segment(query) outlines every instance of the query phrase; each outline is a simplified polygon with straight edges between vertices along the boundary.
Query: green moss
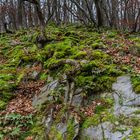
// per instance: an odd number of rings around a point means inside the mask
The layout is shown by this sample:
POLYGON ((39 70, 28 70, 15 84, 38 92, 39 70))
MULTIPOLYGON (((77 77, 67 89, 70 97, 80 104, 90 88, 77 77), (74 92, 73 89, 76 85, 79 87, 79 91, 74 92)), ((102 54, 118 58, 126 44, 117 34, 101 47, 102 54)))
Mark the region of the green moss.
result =
MULTIPOLYGON (((81 73, 78 74, 75 79, 76 85, 82 87, 87 91, 89 90, 93 92, 98 92, 107 91, 112 89, 112 83, 115 82, 116 78, 123 73, 121 70, 117 69, 116 65, 112 64, 110 64, 106 65, 104 61, 102 62, 103 59, 100 60, 98 59, 94 60, 82 65, 82 68, 81 73)), ((102 57, 99 52, 99 58, 102 57)))
POLYGON ((0 91, 2 91, 7 90, 7 91, 12 89, 16 86, 14 82, 15 78, 12 74, 0 74, 0 91))
POLYGON ((8 102, 10 100, 14 97, 16 96, 10 92, 2 91, 0 96, 1 96, 3 101, 8 102))
POLYGON ((1 110, 5 109, 6 105, 7 105, 7 103, 1 100, 0 101, 0 110, 1 110))
POLYGON ((18 74, 16 82, 17 85, 22 81, 25 75, 25 72, 23 70, 22 72, 18 74))
POLYGON ((116 78, 104 75, 105 76, 98 77, 98 79, 96 80, 96 84, 95 88, 96 86, 95 91, 101 92, 104 91, 111 91, 112 89, 112 83, 115 82, 116 78))
POLYGON ((126 65, 128 66, 125 65, 121 65, 121 68, 120 68, 122 72, 127 73, 131 73, 132 69, 131 66, 126 65))
MULTIPOLYGON (((140 125, 140 121, 138 117, 134 116, 133 117, 129 117, 122 115, 120 115, 117 120, 119 121, 119 125, 120 124, 128 126, 137 127, 140 125)), ((136 113, 136 112, 135 111, 135 113, 136 113)))
POLYGON ((108 32, 107 35, 108 38, 115 38, 117 34, 117 32, 113 31, 115 32, 112 31, 110 32, 108 32))
POLYGON ((86 38, 83 40, 81 40, 81 44, 86 45, 91 45, 95 43, 95 41, 97 41, 96 44, 98 41, 97 40, 100 39, 100 34, 97 32, 85 32, 85 34, 86 38))
POLYGON ((95 114, 97 115, 95 115, 92 117, 91 117, 85 118, 87 119, 83 122, 82 126, 82 129, 89 128, 91 126, 96 126, 100 123, 100 119, 99 115, 95 114))
POLYGON ((52 70, 56 70, 52 68, 56 68, 54 67, 59 68, 60 64, 63 59, 60 59, 58 60, 54 58, 51 58, 45 62, 45 67, 52 70))
POLYGON ((103 107, 105 108, 102 107, 97 109, 99 110, 91 117, 88 117, 84 118, 84 121, 82 125, 82 129, 88 128, 92 126, 94 127, 95 126, 99 125, 101 123, 108 121, 114 124, 114 122, 118 121, 117 120, 117 117, 115 116, 111 113, 106 110, 107 109, 111 108, 111 105, 110 107, 109 106, 103 107))
POLYGON ((8 81, 10 82, 6 81, 1 80, 0 83, 0 91, 5 91, 3 90, 8 91, 16 87, 16 84, 13 82, 12 82, 8 81))
POLYGON ((33 125, 32 125, 30 130, 29 131, 31 136, 33 136, 38 140, 44 140, 45 138, 45 128, 42 122, 43 118, 43 112, 41 113, 42 112, 38 112, 34 118, 33 121, 33 125))
POLYGON ((65 40, 58 42, 50 44, 45 46, 45 50, 53 55, 50 57, 53 57, 57 59, 66 58, 70 57, 72 55, 77 53, 77 47, 71 47, 72 45, 72 41, 69 39, 65 39, 65 40))
POLYGON ((67 139, 73 139, 75 132, 73 120, 72 119, 68 121, 67 128, 67 132, 68 136, 67 134, 67 139))
POLYGON ((94 59, 105 59, 110 56, 107 55, 107 54, 102 51, 98 50, 94 50, 92 53, 93 60, 94 59))
POLYGON ((131 140, 135 140, 133 139, 139 140, 140 138, 140 127, 134 127, 132 133, 131 135, 130 133, 130 136, 127 137, 131 140))
POLYGON ((87 52, 85 51, 80 51, 72 58, 77 59, 83 59, 87 56, 87 52))
POLYGON ((54 40, 61 39, 59 40, 63 39, 63 37, 61 29, 57 27, 54 25, 48 25, 46 29, 45 27, 45 34, 48 39, 54 40), (61 35, 62 35, 62 36, 61 37, 61 35))
POLYGON ((135 88, 135 92, 140 94, 140 85, 137 85, 135 88))
POLYGON ((107 108, 103 105, 98 105, 97 107, 96 105, 95 112, 96 113, 98 114, 102 112, 107 108))
POLYGON ((110 65, 106 65, 106 73, 111 76, 115 76, 115 77, 119 76, 123 74, 123 72, 117 65, 111 64, 110 65))
POLYGON ((5 114, 0 115, 0 128, 1 126, 0 136, 2 133, 4 137, 7 137, 11 139, 16 137, 17 139, 21 139, 21 140, 25 139, 26 136, 29 136, 29 132, 28 134, 27 129, 28 131, 33 122, 32 119, 32 114, 31 114, 24 116, 21 115, 16 113, 11 113, 9 114, 3 115, 5 114), (26 130, 27 131, 23 131, 22 127, 23 129, 23 126, 26 130), (12 129, 7 129, 10 128, 12 129))
POLYGON ((14 96, 12 93, 9 93, 3 90, 0 94, 0 110, 4 110, 6 107, 8 103, 14 96))
POLYGON ((40 76, 40 80, 47 80, 48 74, 44 73, 41 73, 40 76))
POLYGON ((130 39, 135 42, 138 43, 140 43, 140 37, 135 36, 131 36, 130 39))
POLYGON ((59 140, 63 140, 62 134, 59 132, 58 131, 56 128, 56 126, 52 126, 51 129, 50 133, 49 134, 49 139, 51 140, 55 139, 59 140))
POLYGON ((140 75, 135 75, 137 76, 132 76, 131 79, 134 91, 139 94, 140 92, 140 75))
POLYGON ((96 40, 96 42, 91 45, 92 49, 95 49, 93 50, 98 49, 106 47, 101 43, 100 44, 100 40, 96 40))
POLYGON ((112 107, 114 103, 114 100, 111 98, 107 98, 109 97, 105 98, 104 98, 106 105, 107 103, 107 108, 110 107, 112 107))
POLYGON ((65 58, 66 54, 65 56, 65 52, 57 52, 56 51, 55 56, 57 59, 65 58))
POLYGON ((35 61, 34 57, 31 55, 25 55, 21 57, 21 59, 23 62, 24 63, 29 64, 27 63, 31 62, 35 61))
POLYGON ((61 120, 64 114, 67 109, 67 108, 64 104, 63 107, 58 113, 55 120, 55 124, 59 124, 57 123, 61 122, 61 120))
MULTIPOLYGON (((82 71, 93 73, 94 68, 96 70, 97 67, 99 69, 97 70, 102 69, 104 68, 104 64, 100 62, 103 62, 99 60, 95 60, 91 61, 87 63, 82 65, 82 71)), ((98 70, 97 72, 99 72, 98 70)))
POLYGON ((75 78, 75 82, 77 87, 83 87, 85 90, 92 89, 96 86, 95 85, 93 81, 94 77, 93 79, 93 76, 80 76, 82 75, 78 76, 75 78))
POLYGON ((3 80, 8 81, 14 79, 14 76, 11 74, 0 74, 0 80, 3 80))
POLYGON ((133 113, 135 114, 140 114, 140 110, 138 110, 133 113))
POLYGON ((50 56, 51 52, 48 52, 44 50, 39 51, 39 50, 36 52, 32 53, 31 57, 33 62, 36 61, 42 62, 42 63, 47 60, 50 56))

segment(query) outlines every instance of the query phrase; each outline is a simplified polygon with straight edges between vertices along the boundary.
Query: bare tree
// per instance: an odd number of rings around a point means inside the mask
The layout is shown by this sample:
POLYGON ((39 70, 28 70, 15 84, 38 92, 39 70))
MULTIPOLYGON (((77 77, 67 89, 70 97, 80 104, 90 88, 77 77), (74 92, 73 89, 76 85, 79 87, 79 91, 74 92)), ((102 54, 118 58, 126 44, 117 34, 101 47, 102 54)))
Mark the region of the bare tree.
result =
POLYGON ((132 31, 139 31, 140 29, 140 1, 138 0, 1 0, 0 3, 0 22, 1 30, 3 30, 5 21, 10 24, 7 25, 7 28, 11 28, 13 30, 21 28, 27 28, 40 25, 42 28, 49 23, 49 21, 56 23, 58 25, 65 23, 65 24, 74 23, 78 23, 88 25, 93 25, 96 27, 101 27, 106 26, 121 29, 126 29, 132 31))

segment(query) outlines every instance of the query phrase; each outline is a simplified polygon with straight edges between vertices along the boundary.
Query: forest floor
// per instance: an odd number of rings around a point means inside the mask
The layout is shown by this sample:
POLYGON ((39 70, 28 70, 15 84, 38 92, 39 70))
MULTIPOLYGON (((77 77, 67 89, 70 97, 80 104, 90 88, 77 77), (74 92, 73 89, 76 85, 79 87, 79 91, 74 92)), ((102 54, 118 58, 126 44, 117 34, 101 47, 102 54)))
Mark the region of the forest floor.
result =
MULTIPOLYGON (((59 77, 63 74, 71 75, 74 80, 76 87, 84 87, 83 91, 87 96, 93 92, 97 92, 110 91, 112 84, 118 76, 125 74, 130 75, 134 90, 136 93, 140 93, 140 36, 138 33, 132 34, 114 30, 107 30, 103 29, 100 31, 90 28, 70 26, 68 27, 62 27, 48 26, 46 29, 46 37, 52 41, 44 46, 44 48, 38 48, 36 42, 36 38, 40 33, 38 29, 22 30, 18 31, 14 34, 1 34, 0 37, 0 139, 5 140, 16 140, 20 139, 33 140, 35 135, 39 134, 40 129, 36 130, 36 118, 37 110, 32 105, 33 98, 41 93, 41 88, 45 86, 50 75, 55 78, 59 77), (80 69, 72 75, 71 72, 75 72, 76 68, 68 64, 60 64, 68 59, 80 64, 80 69)), ((91 117, 95 112, 95 108, 98 103, 104 104, 104 101, 99 101, 83 108, 82 113, 87 117, 91 117)), ((59 104, 58 111, 62 108, 62 104, 59 104)), ((37 126, 40 128, 41 125, 37 126)))

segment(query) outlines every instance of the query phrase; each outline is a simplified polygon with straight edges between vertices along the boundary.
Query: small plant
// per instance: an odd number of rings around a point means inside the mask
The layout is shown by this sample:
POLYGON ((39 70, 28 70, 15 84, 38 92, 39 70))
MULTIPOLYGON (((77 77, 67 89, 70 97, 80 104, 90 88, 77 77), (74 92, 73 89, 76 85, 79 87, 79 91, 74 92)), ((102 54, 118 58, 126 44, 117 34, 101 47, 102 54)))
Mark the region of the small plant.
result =
POLYGON ((33 116, 32 114, 25 116, 19 115, 21 114, 12 113, 4 116, 0 116, 0 129, 1 127, 0 135, 0 139, 4 137, 4 138, 7 137, 11 138, 12 139, 16 139, 21 137, 21 135, 24 135, 24 131, 27 132, 24 130, 28 130, 31 126, 32 124, 33 126, 33 116))
POLYGON ((6 102, 5 102, 2 100, 0 100, 0 110, 5 109, 6 105, 7 105, 6 102))
POLYGON ((132 76, 131 80, 132 82, 133 88, 136 93, 140 93, 140 75, 134 75, 136 76, 132 76))

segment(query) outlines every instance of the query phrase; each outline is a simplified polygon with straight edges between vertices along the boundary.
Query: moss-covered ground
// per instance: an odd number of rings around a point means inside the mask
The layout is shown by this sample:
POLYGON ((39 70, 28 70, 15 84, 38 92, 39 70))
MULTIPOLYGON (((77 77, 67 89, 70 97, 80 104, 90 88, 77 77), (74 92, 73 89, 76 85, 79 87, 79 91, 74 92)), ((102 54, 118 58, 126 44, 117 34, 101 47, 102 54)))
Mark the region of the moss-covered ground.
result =
MULTIPOLYGON (((140 38, 139 34, 130 34, 115 30, 110 30, 102 29, 98 30, 79 26, 67 26, 57 27, 52 25, 46 27, 45 31, 46 37, 52 41, 48 43, 47 42, 43 48, 38 48, 36 41, 36 38, 40 33, 39 29, 22 30, 18 31, 14 34, 1 34, 0 37, 0 139, 14 139, 12 140, 29 138, 33 139, 34 135, 42 135, 42 140, 44 138, 42 134, 44 131, 42 124, 36 120, 41 117, 40 112, 22 110, 22 108, 31 108, 31 98, 37 93, 39 93, 39 88, 47 83, 48 74, 52 76, 52 77, 61 79, 61 75, 65 74, 74 82, 77 88, 82 87, 85 96, 89 96, 98 93, 111 91, 112 84, 119 75, 127 74, 131 76, 134 89, 136 93, 140 93, 140 38), (25 104, 25 107, 15 104, 15 98, 19 100, 24 96, 26 96, 25 100, 30 102, 25 104), (76 66, 70 63, 65 63, 67 60, 76 62, 79 67, 76 66), (37 78, 33 76, 34 72, 40 73, 37 78), (16 110, 11 107, 13 106, 17 106, 16 110)), ((105 107, 96 107, 94 116, 82 118, 83 128, 90 126, 91 122, 98 123, 99 119, 98 115, 106 110, 106 108, 110 107, 110 102, 108 101, 105 107)), ((69 121, 68 125, 68 129, 70 132, 73 127, 69 121)), ((137 129, 134 128, 134 133, 139 133, 137 129)), ((136 136, 131 136, 132 140, 136 136)), ((69 137, 74 134, 71 132, 69 137)), ((65 109, 61 108, 63 112, 65 109)), ((103 119, 107 119, 104 116, 103 119)), ((60 137, 59 133, 57 137, 60 137)))

